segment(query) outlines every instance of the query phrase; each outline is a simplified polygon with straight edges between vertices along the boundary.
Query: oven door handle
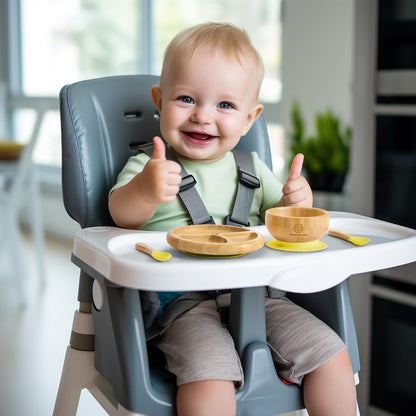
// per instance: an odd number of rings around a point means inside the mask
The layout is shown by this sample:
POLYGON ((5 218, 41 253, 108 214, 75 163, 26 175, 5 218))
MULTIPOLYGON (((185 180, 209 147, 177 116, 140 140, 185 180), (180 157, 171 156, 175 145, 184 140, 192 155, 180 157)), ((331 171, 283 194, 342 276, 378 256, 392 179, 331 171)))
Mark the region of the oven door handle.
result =
POLYGON ((416 307, 416 296, 412 294, 408 294, 401 291, 395 290, 390 288, 386 288, 378 285, 373 284, 370 288, 370 292, 373 296, 392 301, 401 304, 406 305, 412 307, 416 307))

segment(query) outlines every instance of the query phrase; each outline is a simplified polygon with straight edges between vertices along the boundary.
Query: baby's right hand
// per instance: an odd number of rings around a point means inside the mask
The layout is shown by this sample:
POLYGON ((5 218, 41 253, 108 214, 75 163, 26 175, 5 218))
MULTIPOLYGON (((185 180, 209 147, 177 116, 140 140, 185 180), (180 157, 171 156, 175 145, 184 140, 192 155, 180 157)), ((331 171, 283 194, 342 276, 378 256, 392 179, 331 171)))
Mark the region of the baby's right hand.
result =
POLYGON ((180 175, 181 167, 178 163, 166 159, 166 150, 164 142, 160 137, 156 136, 153 140, 154 144, 154 150, 152 156, 145 166, 140 176, 140 186, 144 197, 151 203, 160 204, 169 203, 174 201, 179 190, 179 186, 182 179, 180 175))

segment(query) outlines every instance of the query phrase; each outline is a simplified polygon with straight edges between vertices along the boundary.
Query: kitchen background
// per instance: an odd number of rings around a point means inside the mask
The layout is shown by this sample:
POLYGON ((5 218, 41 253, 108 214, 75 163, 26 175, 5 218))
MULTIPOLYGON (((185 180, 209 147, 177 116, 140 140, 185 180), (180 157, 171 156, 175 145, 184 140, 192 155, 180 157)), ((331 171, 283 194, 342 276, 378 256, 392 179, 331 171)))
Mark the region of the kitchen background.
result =
MULTIPOLYGON (((57 94, 61 86, 81 79, 120 73, 158 72, 163 49, 170 37, 183 26, 206 20, 229 20, 246 28, 266 61, 266 77, 261 98, 265 104, 265 117, 269 125, 276 174, 285 178, 293 127, 291 116, 294 100, 299 103, 308 135, 314 135, 316 114, 331 110, 343 125, 352 128, 350 164, 341 193, 321 189, 315 192, 315 205, 332 210, 351 211, 416 228, 415 200, 416 190, 416 3, 411 0, 276 0, 252 2, 230 1, 195 2, 177 1, 124 0, 125 9, 116 6, 114 1, 72 0, 0 0, 0 137, 26 142, 29 137, 39 108, 48 109, 33 154, 39 165, 41 188, 42 217, 47 239, 47 285, 43 299, 36 290, 36 273, 28 276, 29 303, 24 310, 19 308, 10 280, 12 271, 5 254, 0 256, 2 289, 0 356, 0 414, 23 415, 21 399, 31 389, 38 393, 34 399, 47 415, 51 413, 75 306, 77 271, 69 262, 71 240, 78 227, 65 213, 61 200, 59 126, 57 94), (27 347, 32 342, 39 347, 38 336, 48 339, 47 324, 53 328, 57 320, 62 321, 55 333, 54 349, 48 367, 48 383, 25 383, 15 374, 23 374, 22 361, 28 367, 28 379, 37 380, 45 354, 27 347), (29 331, 28 321, 46 330, 40 333, 29 331), (56 284, 61 270, 68 272, 61 286, 56 284)), ((416 268, 413 264, 371 275, 355 276, 350 279, 362 365, 358 390, 361 414, 371 416, 408 415, 416 404, 416 361, 416 268)), ((26 236, 30 205, 20 214, 26 236)), ((27 258, 33 260, 32 239, 26 238, 27 258)))

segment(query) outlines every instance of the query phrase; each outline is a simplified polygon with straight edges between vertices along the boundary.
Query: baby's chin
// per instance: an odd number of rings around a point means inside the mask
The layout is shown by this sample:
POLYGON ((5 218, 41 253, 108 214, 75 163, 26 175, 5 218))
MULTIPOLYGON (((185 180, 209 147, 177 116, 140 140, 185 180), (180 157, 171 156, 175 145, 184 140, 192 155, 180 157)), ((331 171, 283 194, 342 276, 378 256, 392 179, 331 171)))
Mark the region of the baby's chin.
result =
POLYGON ((225 156, 225 153, 209 153, 205 151, 186 151, 173 149, 174 152, 177 158, 194 162, 201 163, 212 163, 221 159, 225 156))

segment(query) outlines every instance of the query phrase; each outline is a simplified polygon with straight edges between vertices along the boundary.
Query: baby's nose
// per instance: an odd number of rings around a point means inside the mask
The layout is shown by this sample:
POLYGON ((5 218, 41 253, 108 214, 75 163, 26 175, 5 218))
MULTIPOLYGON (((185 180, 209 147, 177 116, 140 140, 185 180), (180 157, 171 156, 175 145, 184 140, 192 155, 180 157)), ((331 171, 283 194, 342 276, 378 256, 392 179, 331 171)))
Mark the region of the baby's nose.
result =
POLYGON ((192 121, 196 122, 200 124, 211 124, 213 121, 213 113, 211 109, 207 107, 199 106, 197 107, 196 107, 194 112, 192 116, 192 121))

